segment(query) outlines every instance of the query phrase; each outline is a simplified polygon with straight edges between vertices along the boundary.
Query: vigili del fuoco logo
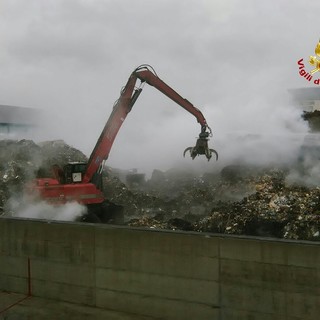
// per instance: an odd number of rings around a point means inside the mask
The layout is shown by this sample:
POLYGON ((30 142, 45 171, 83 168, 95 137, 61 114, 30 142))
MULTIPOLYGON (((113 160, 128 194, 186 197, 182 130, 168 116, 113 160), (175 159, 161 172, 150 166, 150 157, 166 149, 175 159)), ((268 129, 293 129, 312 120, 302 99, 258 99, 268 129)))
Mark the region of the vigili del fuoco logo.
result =
POLYGON ((304 78, 308 81, 310 82, 313 80, 313 84, 320 85, 320 78, 318 78, 314 80, 313 79, 313 75, 318 72, 320 71, 320 39, 315 48, 315 56, 310 56, 309 59, 308 63, 315 68, 308 72, 306 71, 304 62, 302 57, 298 62, 297 61, 299 68, 299 72, 300 76, 304 78))

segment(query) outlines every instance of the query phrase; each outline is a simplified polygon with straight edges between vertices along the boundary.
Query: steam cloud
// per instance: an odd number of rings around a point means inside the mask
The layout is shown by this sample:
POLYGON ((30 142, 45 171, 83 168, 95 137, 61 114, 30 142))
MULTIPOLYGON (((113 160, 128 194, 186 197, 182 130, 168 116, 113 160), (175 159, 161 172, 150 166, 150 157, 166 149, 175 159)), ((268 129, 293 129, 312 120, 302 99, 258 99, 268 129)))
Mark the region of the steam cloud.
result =
POLYGON ((297 110, 288 102, 287 89, 309 85, 298 73, 296 61, 313 53, 319 34, 313 23, 318 19, 319 1, 309 1, 307 6, 301 1, 280 0, 275 3, 248 0, 214 1, 172 0, 168 11, 168 1, 149 1, 139 0, 134 7, 127 1, 58 1, 39 4, 39 1, 3 0, 1 14, 3 27, 0 33, 2 41, 0 86, 3 103, 22 106, 38 107, 48 113, 50 121, 45 122, 40 133, 34 139, 40 141, 61 139, 89 155, 92 150, 112 108, 113 103, 119 96, 119 92, 134 68, 141 63, 150 63, 164 80, 203 112, 214 133, 209 145, 219 151, 219 162, 208 162, 204 159, 183 159, 182 154, 184 148, 194 145, 200 127, 189 114, 146 85, 143 93, 119 132, 107 164, 113 167, 126 169, 137 168, 143 172, 156 168, 164 170, 177 166, 206 171, 217 170, 230 163, 241 162, 261 164, 290 162, 297 157, 309 128, 300 119, 301 110, 297 110), (301 20, 301 12, 308 18, 301 20), (163 43, 159 49, 159 38, 163 43))
POLYGON ((71 203, 67 203, 64 205, 59 206, 55 206, 51 205, 46 202, 42 201, 36 203, 32 203, 13 197, 7 201, 8 210, 12 212, 12 216, 16 217, 38 219, 52 220, 69 221, 74 221, 78 218, 86 213, 87 211, 86 207, 75 202, 71 203))
MULTIPOLYGON (((223 159, 227 162, 239 161, 251 164, 260 164, 264 165, 268 164, 291 163, 296 158, 308 132, 308 126, 301 116, 302 111, 291 103, 290 97, 283 94, 278 97, 279 89, 272 88, 269 93, 260 93, 263 98, 257 99, 253 96, 251 101, 244 103, 241 101, 234 101, 225 105, 226 112, 221 112, 221 109, 217 114, 216 129, 219 135, 219 142, 223 159), (277 96, 279 100, 275 99, 272 95, 277 96)), ((259 92, 255 91, 255 95, 259 95, 259 92)))

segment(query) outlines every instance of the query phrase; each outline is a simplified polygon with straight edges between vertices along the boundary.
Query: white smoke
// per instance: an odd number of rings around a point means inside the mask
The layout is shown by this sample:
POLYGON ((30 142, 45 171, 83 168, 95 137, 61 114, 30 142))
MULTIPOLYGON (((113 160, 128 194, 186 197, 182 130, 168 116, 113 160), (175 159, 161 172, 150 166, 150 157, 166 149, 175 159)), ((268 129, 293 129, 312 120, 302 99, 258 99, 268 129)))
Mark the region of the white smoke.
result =
POLYGON ((114 102, 134 67, 141 63, 149 63, 154 66, 160 77, 182 95, 202 110, 215 134, 209 145, 219 151, 219 162, 211 162, 198 158, 194 161, 182 157, 183 148, 194 145, 199 128, 195 122, 189 122, 190 116, 170 102, 166 103, 162 96, 147 86, 118 135, 108 161, 108 165, 124 169, 137 168, 144 171, 156 168, 163 170, 170 168, 174 164, 202 167, 206 170, 241 160, 262 163, 292 159, 300 146, 292 136, 304 132, 295 111, 275 96, 280 92, 285 94, 288 88, 305 86, 307 82, 298 73, 296 60, 311 54, 318 39, 318 30, 314 27, 319 5, 317 1, 310 1, 306 7, 303 2, 283 0, 274 3, 249 0, 237 1, 138 1, 139 5, 133 7, 129 1, 57 1, 53 6, 51 2, 2 0, 0 36, 2 40, 0 84, 2 103, 24 106, 38 107, 48 113, 49 122, 45 122, 37 140, 63 139, 89 156, 110 113, 114 102), (163 35, 166 41, 159 51, 158 41, 163 35), (152 22, 149 29, 142 26, 146 21, 152 22), (309 18, 301 20, 301 12, 309 18), (167 24, 162 24, 165 15, 167 24), (172 10, 168 11, 168 2, 172 10))
POLYGON ((291 184, 300 185, 310 187, 318 187, 320 184, 320 135, 316 133, 313 133, 305 136, 304 142, 299 151, 300 151, 298 155, 297 160, 295 164, 291 169, 289 175, 287 176, 286 183, 291 184))
POLYGON ((243 89, 247 95, 244 97, 235 93, 231 96, 219 102, 219 108, 206 108, 205 112, 215 120, 214 124, 217 135, 216 141, 223 144, 223 154, 228 158, 243 158, 252 162, 261 163, 288 160, 293 159, 293 154, 300 146, 305 136, 308 132, 308 124, 301 118, 302 110, 292 104, 291 98, 284 87, 280 85, 269 85, 267 90, 263 90, 257 85, 253 83, 247 83, 249 89, 243 89))
POLYGON ((38 219, 54 220, 65 221, 74 221, 78 218, 87 213, 87 208, 79 203, 73 202, 67 203, 63 205, 51 205, 48 203, 43 201, 32 203, 20 199, 16 197, 13 197, 8 200, 7 205, 7 212, 9 212, 11 216, 16 217, 38 219))

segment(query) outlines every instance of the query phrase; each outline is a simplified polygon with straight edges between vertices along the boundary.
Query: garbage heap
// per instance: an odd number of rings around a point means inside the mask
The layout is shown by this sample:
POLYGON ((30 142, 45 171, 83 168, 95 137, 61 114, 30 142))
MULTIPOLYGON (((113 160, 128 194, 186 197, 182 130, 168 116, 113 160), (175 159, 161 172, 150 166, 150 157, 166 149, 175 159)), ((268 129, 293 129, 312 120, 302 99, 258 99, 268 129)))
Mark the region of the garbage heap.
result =
POLYGON ((130 226, 163 229, 230 234, 305 240, 320 240, 320 189, 296 185, 288 185, 286 178, 289 172, 288 168, 252 168, 245 166, 232 166, 224 168, 219 174, 209 174, 198 177, 186 172, 175 170, 161 173, 157 169, 155 175, 140 188, 145 191, 130 190, 125 184, 114 178, 110 184, 114 192, 107 194, 112 201, 124 205, 127 219, 126 224, 130 226))
MULTIPOLYGON (((139 183, 130 185, 119 179, 113 168, 107 168, 103 181, 105 195, 108 200, 124 207, 125 224, 129 226, 188 231, 284 238, 289 239, 320 241, 320 189, 316 187, 307 187, 300 185, 287 183, 287 178, 290 171, 287 167, 257 167, 241 165, 226 166, 221 172, 204 174, 200 176, 196 173, 188 172, 181 169, 174 169, 163 172, 155 169, 149 180, 145 181, 138 179, 139 183)), ((6 203, 12 194, 22 192, 24 184, 29 180, 37 176, 47 176, 51 174, 50 167, 54 164, 62 165, 70 161, 87 161, 84 154, 61 141, 53 141, 37 144, 29 140, 16 141, 10 140, 2 140, 0 146, 2 151, 0 155, 0 214, 6 214, 6 203)))
POLYGON ((52 165, 57 164, 61 166, 70 161, 87 161, 87 157, 83 153, 76 149, 69 146, 61 140, 43 142, 38 144, 35 143, 31 140, 22 140, 18 141, 14 140, 0 140, 0 215, 5 213, 5 206, 8 199, 14 195, 18 197, 22 193, 26 182, 37 177, 51 177, 52 173, 51 169, 52 165))

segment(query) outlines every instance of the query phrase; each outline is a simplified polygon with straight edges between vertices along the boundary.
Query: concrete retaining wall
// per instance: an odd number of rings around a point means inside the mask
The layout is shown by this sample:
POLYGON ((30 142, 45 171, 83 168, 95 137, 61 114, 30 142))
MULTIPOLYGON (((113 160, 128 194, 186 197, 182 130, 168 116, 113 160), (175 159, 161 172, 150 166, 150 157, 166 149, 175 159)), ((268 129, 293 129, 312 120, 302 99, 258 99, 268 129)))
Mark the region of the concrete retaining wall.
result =
POLYGON ((299 243, 272 240, 187 233, 162 232, 132 229, 102 225, 60 223, 0 218, 0 290, 22 293, 28 293, 28 259, 30 259, 30 279, 32 295, 41 297, 152 316, 163 319, 197 319, 201 320, 214 319, 238 320, 247 319, 253 320, 314 319, 318 318, 320 309, 320 244, 308 242, 299 243))

